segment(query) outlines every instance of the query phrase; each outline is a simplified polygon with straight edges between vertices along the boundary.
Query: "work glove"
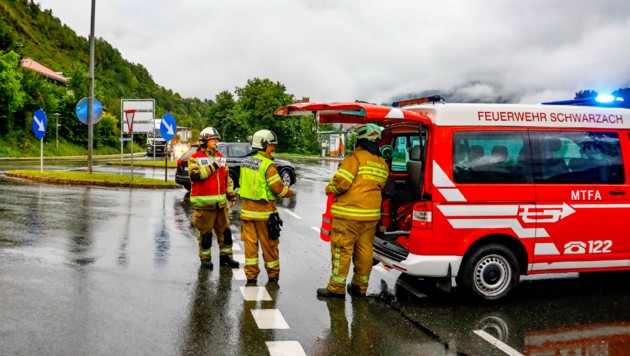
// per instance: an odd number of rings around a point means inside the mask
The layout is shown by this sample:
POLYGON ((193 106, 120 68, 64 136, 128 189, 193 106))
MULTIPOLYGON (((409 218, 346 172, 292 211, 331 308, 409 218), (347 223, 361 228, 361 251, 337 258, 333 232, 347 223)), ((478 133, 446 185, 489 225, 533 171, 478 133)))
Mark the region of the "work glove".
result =
POLYGON ((219 167, 225 167, 226 165, 226 158, 224 157, 217 157, 215 162, 216 162, 219 167))

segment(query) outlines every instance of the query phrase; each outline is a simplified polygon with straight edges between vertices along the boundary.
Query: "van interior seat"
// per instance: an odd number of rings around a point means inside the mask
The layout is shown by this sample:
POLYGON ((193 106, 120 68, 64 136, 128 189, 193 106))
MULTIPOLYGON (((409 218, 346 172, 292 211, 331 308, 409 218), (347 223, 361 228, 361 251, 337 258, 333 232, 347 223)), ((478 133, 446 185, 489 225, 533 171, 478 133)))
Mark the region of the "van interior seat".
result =
POLYGON ((563 178, 563 175, 570 173, 569 168, 563 158, 557 156, 557 152, 561 150, 562 144, 560 139, 552 137, 553 138, 546 138, 544 142, 543 160, 542 165, 543 175, 544 179, 554 182, 561 182, 563 178))
POLYGON ((483 158, 485 154, 483 147, 479 145, 472 145, 468 154, 468 161, 470 162, 477 161, 483 158))
POLYGON ((457 143, 454 149, 454 163, 456 164, 460 163, 465 160, 467 156, 466 147, 463 143, 457 143))
POLYGON ((497 145, 499 146, 494 146, 491 151, 491 162, 494 163, 504 163, 508 158, 508 151, 507 147, 502 145, 497 145))
POLYGON ((423 164, 420 160, 422 151, 421 150, 421 146, 418 145, 413 147, 410 154, 410 159, 406 162, 407 170, 407 179, 411 194, 413 200, 418 200, 422 192, 422 184, 423 164))

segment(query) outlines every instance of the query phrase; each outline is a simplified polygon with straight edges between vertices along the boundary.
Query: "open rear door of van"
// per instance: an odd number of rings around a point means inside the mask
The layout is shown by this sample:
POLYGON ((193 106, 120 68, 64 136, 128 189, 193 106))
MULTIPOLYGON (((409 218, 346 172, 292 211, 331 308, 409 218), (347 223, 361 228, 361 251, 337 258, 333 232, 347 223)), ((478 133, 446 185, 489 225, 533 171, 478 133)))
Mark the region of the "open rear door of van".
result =
POLYGON ((374 123, 383 127, 398 121, 408 121, 424 123, 427 125, 432 125, 431 120, 428 116, 403 109, 360 102, 309 103, 297 103, 284 106, 276 110, 275 114, 281 116, 318 115, 320 123, 353 123, 357 124, 374 123))

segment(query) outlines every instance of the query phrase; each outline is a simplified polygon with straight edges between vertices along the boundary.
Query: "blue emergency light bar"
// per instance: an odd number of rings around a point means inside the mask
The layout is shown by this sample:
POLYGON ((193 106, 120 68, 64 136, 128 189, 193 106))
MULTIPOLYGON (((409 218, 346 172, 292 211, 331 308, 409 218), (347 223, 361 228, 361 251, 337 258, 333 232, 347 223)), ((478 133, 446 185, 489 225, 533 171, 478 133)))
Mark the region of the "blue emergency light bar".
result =
POLYGON ((611 95, 598 95, 597 97, 583 98, 579 99, 565 100, 546 102, 540 103, 543 105, 562 105, 585 106, 613 107, 624 108, 630 108, 630 103, 626 103, 622 97, 615 97, 611 95))
POLYGON ((412 105, 416 104, 429 103, 441 102, 445 102, 445 99, 438 95, 434 95, 434 96, 425 97, 412 99, 401 101, 393 102, 392 105, 394 107, 400 107, 412 105))

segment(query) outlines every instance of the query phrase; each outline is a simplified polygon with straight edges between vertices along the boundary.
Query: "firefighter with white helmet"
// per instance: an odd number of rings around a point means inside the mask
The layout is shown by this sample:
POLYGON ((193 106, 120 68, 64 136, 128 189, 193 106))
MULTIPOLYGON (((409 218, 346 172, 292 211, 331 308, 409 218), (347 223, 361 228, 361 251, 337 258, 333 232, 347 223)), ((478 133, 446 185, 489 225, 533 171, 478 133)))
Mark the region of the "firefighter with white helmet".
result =
POLYGON ((190 201, 194 204, 193 226, 198 229, 198 253, 202 266, 209 268, 213 267, 211 260, 212 233, 213 229, 220 249, 220 264, 238 269, 239 263, 233 259, 231 230, 229 222, 227 205, 234 207, 236 198, 233 188, 233 183, 230 178, 226 158, 216 149, 220 134, 214 127, 207 127, 201 131, 199 138, 199 148, 188 160, 189 175, 191 183, 190 201))
POLYGON ((254 149, 250 155, 242 161, 241 166, 239 195, 242 200, 241 217, 242 223, 241 238, 244 244, 245 252, 245 265, 244 269, 248 284, 255 284, 260 271, 259 264, 259 250, 258 245, 260 244, 263 254, 264 265, 270 282, 278 281, 280 271, 279 248, 279 236, 282 223, 279 216, 276 204, 276 199, 287 198, 293 195, 292 190, 285 186, 278 173, 272 154, 278 142, 277 136, 271 130, 260 130, 254 133, 251 144, 254 149))
POLYGON ((352 261, 354 265, 352 281, 347 288, 350 293, 360 296, 365 296, 372 267, 374 238, 381 215, 381 192, 386 182, 389 171, 386 161, 382 158, 379 149, 379 143, 381 136, 381 128, 371 123, 360 126, 356 131, 357 135, 356 147, 352 154, 343 159, 338 169, 325 189, 326 194, 334 194, 335 198, 330 210, 333 216, 331 238, 332 270, 330 279, 326 288, 317 289, 317 295, 321 297, 345 297, 346 289, 346 281, 352 261))

